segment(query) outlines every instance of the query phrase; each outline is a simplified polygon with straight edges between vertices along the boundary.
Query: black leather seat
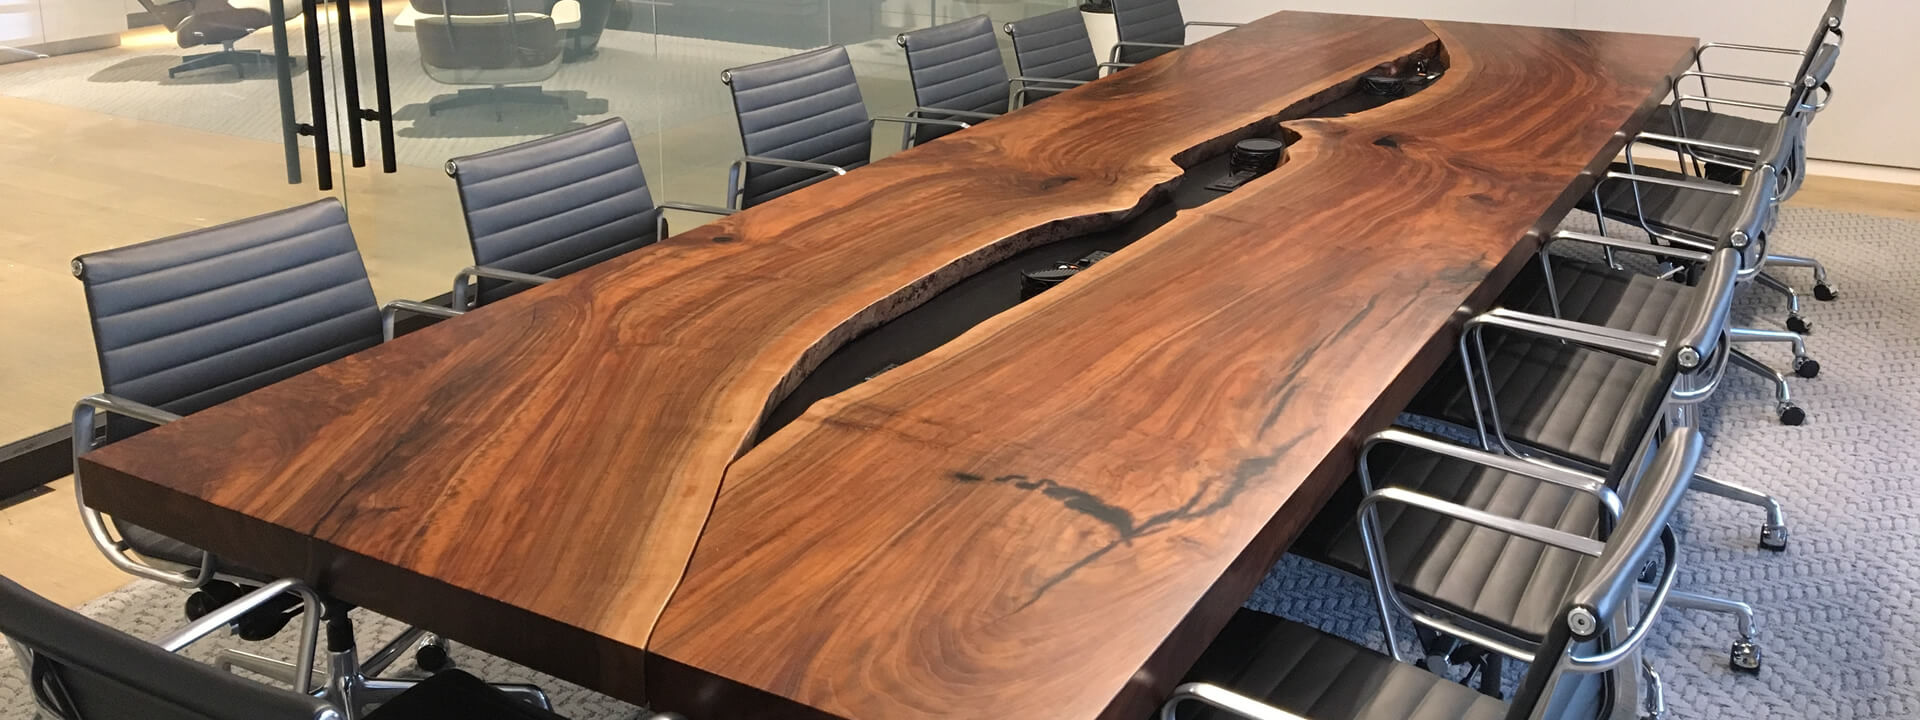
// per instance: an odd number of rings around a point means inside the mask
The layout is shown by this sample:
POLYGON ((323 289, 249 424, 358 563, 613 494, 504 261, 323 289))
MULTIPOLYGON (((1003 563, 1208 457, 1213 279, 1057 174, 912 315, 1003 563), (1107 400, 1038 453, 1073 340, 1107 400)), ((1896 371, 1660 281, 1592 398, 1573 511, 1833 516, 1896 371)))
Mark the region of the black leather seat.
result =
MULTIPOLYGON (((1507 704, 1428 671, 1392 659, 1310 627, 1264 613, 1243 609, 1236 613, 1188 675, 1188 680, 1227 687, 1315 720, 1497 720, 1506 716, 1507 704)), ((1186 720, 1228 720, 1236 715, 1193 706, 1178 716, 1186 720)))

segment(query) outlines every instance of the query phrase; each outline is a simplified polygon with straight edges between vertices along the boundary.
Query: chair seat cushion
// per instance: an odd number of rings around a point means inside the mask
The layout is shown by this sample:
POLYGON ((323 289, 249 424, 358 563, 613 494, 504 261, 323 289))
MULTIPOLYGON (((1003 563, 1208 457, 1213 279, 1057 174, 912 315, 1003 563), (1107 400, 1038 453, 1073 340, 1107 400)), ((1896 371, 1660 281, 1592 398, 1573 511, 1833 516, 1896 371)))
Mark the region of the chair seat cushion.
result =
MULTIPOLYGON (((1621 180, 1604 180, 1600 187, 1600 207, 1596 209, 1590 194, 1579 199, 1579 208, 1591 212, 1602 212, 1605 217, 1638 226, 1642 217, 1655 229, 1694 238, 1707 239, 1718 237, 1738 208, 1738 196, 1621 180)), ((1696 181, 1701 179, 1674 171, 1642 164, 1632 167, 1622 164, 1613 164, 1612 171, 1647 176, 1696 181)))
MULTIPOLYGON (((1479 624, 1530 641, 1540 641, 1564 604, 1565 595, 1582 567, 1584 556, 1404 505, 1388 504, 1377 506, 1387 565, 1397 587, 1406 593, 1451 612, 1475 618, 1479 624)), ((1400 487, 1476 509, 1585 536, 1594 536, 1600 507, 1592 497, 1560 486, 1396 446, 1382 446, 1372 453, 1369 464, 1376 487, 1400 487)), ((1352 519, 1328 546, 1324 562, 1365 577, 1369 571, 1359 523, 1352 519)))
MULTIPOLYGON (((1503 432, 1524 443, 1597 466, 1606 465, 1630 430, 1631 399, 1638 395, 1639 384, 1655 380, 1645 363, 1525 335, 1489 330, 1483 334, 1503 432)), ((1683 319, 1693 288, 1628 270, 1614 270, 1602 264, 1558 257, 1552 262, 1562 318, 1653 335, 1664 335, 1683 319)), ((1472 427, 1476 423, 1473 402, 1466 388, 1463 370, 1458 359, 1435 375, 1409 405, 1408 411, 1472 427)), ((1548 316, 1554 312, 1543 274, 1534 268, 1521 273, 1499 303, 1504 307, 1548 316)))
MULTIPOLYGON (((1651 133, 1675 136, 1749 148, 1761 148, 1766 145, 1775 127, 1771 122, 1711 111, 1702 107, 1682 107, 1676 119, 1672 104, 1661 107, 1648 121, 1643 130, 1651 133)), ((1732 155, 1696 148, 1695 152, 1704 156, 1731 161, 1751 162, 1751 158, 1732 155)), ((1656 145, 1674 147, 1665 143, 1651 142, 1656 145)))
POLYGON ((472 675, 458 670, 445 670, 434 675, 365 716, 365 720, 566 720, 561 716, 507 695, 472 675))
MULTIPOLYGON (((1507 707, 1499 700, 1318 630, 1264 613, 1244 609, 1237 612, 1192 669, 1185 681, 1211 683, 1267 702, 1289 712, 1317 720, 1492 720, 1504 717, 1507 707)), ((1203 710, 1199 703, 1187 703, 1179 717, 1226 720, 1231 714, 1203 710)))

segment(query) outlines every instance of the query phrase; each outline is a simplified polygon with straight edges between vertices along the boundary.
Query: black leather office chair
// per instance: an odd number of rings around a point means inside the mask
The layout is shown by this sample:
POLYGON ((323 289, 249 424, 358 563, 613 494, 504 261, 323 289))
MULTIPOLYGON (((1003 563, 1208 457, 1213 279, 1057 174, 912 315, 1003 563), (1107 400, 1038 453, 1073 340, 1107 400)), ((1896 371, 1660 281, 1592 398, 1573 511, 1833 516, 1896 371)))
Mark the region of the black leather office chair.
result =
MULTIPOLYGON (((1728 43, 1708 42, 1696 50, 1693 69, 1675 79, 1674 98, 1648 121, 1645 131, 1737 146, 1758 147, 1764 143, 1774 122, 1715 110, 1714 106, 1790 113, 1798 106, 1824 107, 1830 89, 1824 81, 1809 87, 1799 82, 1813 71, 1819 51, 1827 45, 1841 45, 1846 0, 1829 0, 1805 49, 1779 48, 1728 43), (1707 53, 1713 51, 1799 56, 1800 62, 1793 74, 1777 79, 1709 72, 1703 63, 1707 53), (1709 81, 1784 88, 1783 103, 1775 104, 1735 98, 1714 98, 1710 92, 1709 81), (1698 96, 1681 87, 1689 78, 1697 84, 1698 96)), ((1684 148, 1675 144, 1666 146, 1701 158, 1717 160, 1739 166, 1746 159, 1704 147, 1684 148)), ((1738 182, 1736 170, 1733 182, 1738 182)))
MULTIPOLYGON (((190 617, 213 617, 248 588, 272 581, 259 573, 223 563, 212 554, 147 529, 104 516, 87 505, 87 482, 77 460, 90 449, 172 421, 392 338, 394 317, 402 311, 450 318, 460 311, 409 301, 378 305, 342 206, 332 198, 201 230, 83 256, 73 261, 73 271, 83 284, 106 392, 80 399, 73 416, 76 494, 89 535, 113 564, 132 574, 197 591, 189 603, 190 617), (101 411, 113 416, 104 435, 96 431, 101 411)), ((330 674, 351 679, 356 694, 372 703, 392 698, 411 686, 412 682, 371 679, 426 634, 416 627, 361 663, 345 607, 329 602, 325 619, 330 631, 330 674)), ((283 600, 228 618, 247 638, 264 640, 302 610, 283 600)), ((295 664, 228 650, 220 663, 292 682, 299 676, 295 664)), ((444 664, 445 644, 429 636, 418 657, 430 668, 444 664)), ((508 691, 541 698, 537 689, 511 685, 508 691)), ((308 648, 317 642, 311 625, 302 640, 308 648)))
POLYGON ((1185 20, 1178 0, 1113 0, 1113 4, 1118 40, 1108 61, 1135 64, 1187 45, 1186 30, 1194 26, 1237 28, 1241 23, 1194 21, 1185 20))
MULTIPOLYGON (((0 633, 7 637, 29 679, 29 687, 42 712, 60 720, 95 720, 118 718, 149 720, 349 720, 563 720, 558 715, 507 696, 459 670, 441 673, 365 715, 348 715, 324 700, 304 692, 283 690, 248 680, 172 654, 224 626, 217 617, 196 622, 150 645, 48 601, 0 576, 0 633)), ((293 592, 312 604, 318 597, 290 580, 272 582, 226 609, 233 614, 293 592)))
MULTIPOLYGON (((987 16, 981 15, 965 19, 896 35, 896 41, 905 51, 916 107, 907 115, 974 122, 990 119, 1008 111, 1010 80, 1006 72, 991 22, 987 16)), ((926 125, 911 129, 910 143, 927 142, 954 131, 952 126, 926 125)))
POLYGON ((1126 64, 1100 62, 1093 50, 1085 25, 1078 8, 1068 8, 1006 23, 1003 29, 1012 42, 1019 75, 1011 79, 1013 89, 1011 103, 1015 108, 1096 80, 1103 68, 1122 69, 1126 64))
POLYGON ((1525 676, 1510 704, 1482 695, 1445 678, 1293 622, 1250 610, 1240 610, 1211 644, 1161 711, 1161 720, 1248 718, 1256 720, 1591 720, 1628 714, 1642 705, 1660 706, 1659 680, 1642 658, 1640 649, 1664 607, 1670 603, 1678 545, 1669 524, 1700 456, 1702 441, 1697 428, 1682 426, 1634 463, 1636 494, 1625 504, 1618 524, 1603 539, 1509 518, 1390 487, 1370 495, 1368 508, 1417 507, 1526 543, 1551 546, 1578 559, 1566 577, 1536 587, 1551 610, 1525 676), (1663 568, 1641 613, 1639 574, 1660 549, 1663 568))
POLYGON ((728 205, 735 209, 747 208, 869 163, 872 128, 875 122, 895 122, 912 127, 936 125, 959 129, 971 126, 966 121, 894 116, 869 116, 846 48, 837 45, 724 71, 721 79, 730 87, 745 153, 729 170, 728 205))
POLYGON ((731 210, 680 202, 654 202, 625 120, 612 118, 577 130, 447 161, 444 169, 454 180, 462 204, 475 264, 455 274, 452 297, 455 309, 495 300, 530 285, 537 285, 666 238, 669 229, 662 208, 725 215, 731 210), (472 293, 476 277, 479 291, 472 293))

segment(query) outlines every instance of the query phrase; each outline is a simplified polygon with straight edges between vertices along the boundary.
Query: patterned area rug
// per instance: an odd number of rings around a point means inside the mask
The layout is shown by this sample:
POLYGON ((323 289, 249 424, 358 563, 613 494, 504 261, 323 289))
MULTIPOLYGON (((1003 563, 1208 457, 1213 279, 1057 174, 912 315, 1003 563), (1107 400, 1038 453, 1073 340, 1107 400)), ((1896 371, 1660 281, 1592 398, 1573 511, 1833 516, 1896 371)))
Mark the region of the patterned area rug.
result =
MULTIPOLYGON (((1775 238, 1777 251, 1815 256, 1826 262, 1843 297, 1832 303, 1807 302, 1806 314, 1815 324, 1810 349, 1825 367, 1819 379, 1793 381, 1796 400, 1811 416, 1804 427, 1781 426, 1772 411, 1771 388, 1749 374, 1733 372, 1706 414, 1711 445, 1705 471, 1770 491, 1785 503, 1793 539, 1786 554, 1763 552, 1755 546, 1762 515, 1757 508, 1699 495, 1682 507, 1683 564, 1677 587, 1749 601, 1759 615, 1765 667, 1759 676, 1735 675, 1726 668, 1728 646, 1737 635, 1731 617, 1669 610, 1649 648, 1674 718, 1816 717, 1820 718, 1920 718, 1920 635, 1906 632, 1920 624, 1920 503, 1920 251, 1920 223, 1809 209, 1789 209, 1775 238)), ((1367 582, 1289 557, 1278 566, 1247 603, 1380 648, 1380 633, 1367 582)), ((144 638, 155 638, 182 623, 178 591, 138 581, 83 607, 85 613, 144 638)), ((561 712, 578 720, 627 720, 639 709, 474 651, 455 649, 460 666, 492 680, 534 682, 547 689, 561 712)), ((31 702, 10 652, 0 645, 0 718, 32 718, 31 702)), ((1785 312, 1781 296, 1749 291, 1738 308, 1750 327, 1777 327, 1785 312)), ((399 632, 399 624, 368 614, 359 625, 363 649, 399 632)), ((214 636, 188 653, 202 659, 238 641, 214 636)), ((1784 347, 1757 347, 1754 354, 1784 369, 1790 356, 1784 347)), ((274 646, 248 648, 280 657, 290 656, 291 632, 274 646)), ((1787 270, 1789 281, 1806 290, 1811 278, 1787 270)))

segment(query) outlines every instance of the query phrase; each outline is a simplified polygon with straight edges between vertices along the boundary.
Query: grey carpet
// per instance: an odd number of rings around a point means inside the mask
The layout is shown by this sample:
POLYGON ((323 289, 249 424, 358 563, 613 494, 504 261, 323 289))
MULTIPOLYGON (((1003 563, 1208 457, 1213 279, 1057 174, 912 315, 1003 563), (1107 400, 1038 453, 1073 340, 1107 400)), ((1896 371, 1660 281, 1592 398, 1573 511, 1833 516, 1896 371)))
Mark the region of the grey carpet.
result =
MULTIPOLYGON (((1758 677, 1736 676, 1724 667, 1735 627, 1727 616, 1669 611, 1648 648, 1665 681, 1672 718, 1920 718, 1920 635, 1906 632, 1920 625, 1913 601, 1920 588, 1920 325, 1920 223, 1817 210, 1789 209, 1778 234, 1778 250, 1816 256, 1827 262, 1843 295, 1837 302, 1809 304, 1812 350, 1826 368, 1820 379, 1795 381, 1795 391, 1812 418, 1805 427, 1781 427, 1772 413, 1770 389, 1748 375, 1734 373, 1706 414, 1712 444, 1706 470, 1771 491, 1785 502, 1793 534, 1790 551, 1777 555, 1756 549, 1758 509, 1700 495, 1683 507, 1683 566, 1679 587, 1749 600, 1759 612, 1766 667, 1758 677)), ((1366 582, 1291 558, 1279 565, 1248 603, 1379 647, 1380 634, 1366 582)), ((179 624, 179 594, 158 584, 136 583, 84 606, 85 613, 146 638, 154 638, 179 624)), ((548 688, 565 714, 582 720, 632 717, 634 708, 469 650, 456 653, 463 667, 494 680, 532 680, 548 688)), ((0 718, 29 718, 29 703, 15 665, 0 646, 0 718)), ((1755 326, 1775 325, 1784 314, 1779 296, 1749 291, 1739 310, 1755 326)), ((373 619, 361 624, 363 647, 399 630, 393 622, 373 619)), ((236 642, 221 636, 193 649, 195 658, 236 642)), ((1764 347, 1757 354, 1784 367, 1787 352, 1764 347)), ((1810 286, 1810 279, 1789 273, 1790 281, 1810 286)))

